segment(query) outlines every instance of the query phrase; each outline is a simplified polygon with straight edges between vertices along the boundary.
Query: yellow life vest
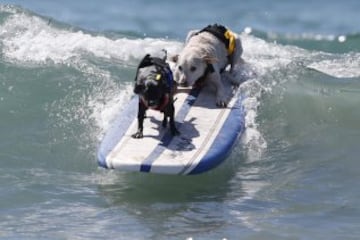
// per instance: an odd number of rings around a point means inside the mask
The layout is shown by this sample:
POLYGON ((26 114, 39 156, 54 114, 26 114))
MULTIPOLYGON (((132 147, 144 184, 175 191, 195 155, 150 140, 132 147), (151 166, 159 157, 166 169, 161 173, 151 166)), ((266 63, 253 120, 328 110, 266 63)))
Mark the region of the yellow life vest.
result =
POLYGON ((228 39, 229 43, 227 47, 227 49, 228 55, 232 55, 234 52, 236 46, 235 37, 234 33, 233 33, 229 30, 227 30, 224 34, 225 38, 228 39))

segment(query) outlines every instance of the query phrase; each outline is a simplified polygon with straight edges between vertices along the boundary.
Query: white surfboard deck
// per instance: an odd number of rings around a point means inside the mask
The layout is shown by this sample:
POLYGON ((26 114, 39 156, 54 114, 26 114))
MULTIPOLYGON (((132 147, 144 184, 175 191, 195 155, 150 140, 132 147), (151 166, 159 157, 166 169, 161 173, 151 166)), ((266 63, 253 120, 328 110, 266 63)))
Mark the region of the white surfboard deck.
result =
POLYGON ((234 89, 231 85, 227 83, 226 88, 229 99, 227 108, 218 108, 215 103, 215 93, 206 88, 201 90, 193 89, 183 89, 175 95, 175 120, 177 128, 180 132, 179 136, 172 136, 168 127, 164 129, 161 124, 164 114, 154 110, 147 110, 144 122, 144 137, 140 139, 135 139, 130 136, 137 131, 138 96, 134 97, 113 123, 101 143, 98 153, 98 164, 104 168, 117 169, 126 171, 184 175, 201 173, 209 170, 217 166, 228 156, 244 129, 244 111, 241 103, 242 99, 238 89, 234 89))

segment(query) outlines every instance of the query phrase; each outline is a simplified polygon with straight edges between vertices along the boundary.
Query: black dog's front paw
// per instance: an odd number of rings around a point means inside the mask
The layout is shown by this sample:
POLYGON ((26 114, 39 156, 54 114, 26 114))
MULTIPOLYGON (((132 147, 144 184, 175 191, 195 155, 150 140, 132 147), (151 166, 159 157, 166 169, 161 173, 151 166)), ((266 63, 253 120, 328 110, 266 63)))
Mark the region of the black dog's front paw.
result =
POLYGON ((138 139, 143 138, 143 132, 141 131, 136 132, 135 134, 131 135, 133 138, 138 139))

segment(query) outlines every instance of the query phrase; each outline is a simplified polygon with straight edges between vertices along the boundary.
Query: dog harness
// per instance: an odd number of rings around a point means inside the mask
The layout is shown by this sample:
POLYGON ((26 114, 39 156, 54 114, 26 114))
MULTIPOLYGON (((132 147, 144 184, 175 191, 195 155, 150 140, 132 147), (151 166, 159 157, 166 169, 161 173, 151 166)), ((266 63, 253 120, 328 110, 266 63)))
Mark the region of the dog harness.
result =
POLYGON ((202 32, 208 32, 212 34, 218 38, 218 39, 224 43, 227 50, 228 56, 229 57, 234 53, 236 46, 236 41, 234 33, 233 34, 230 30, 223 26, 218 24, 213 24, 215 25, 209 25, 197 33, 198 34, 202 32))
MULTIPOLYGON (((236 41, 234 33, 233 33, 228 29, 222 25, 216 24, 212 24, 214 25, 209 25, 198 32, 195 35, 205 32, 211 33, 213 35, 223 42, 227 51, 228 55, 227 57, 229 62, 236 47, 236 41)), ((209 73, 213 73, 215 71, 213 65, 210 63, 208 63, 203 76, 198 79, 195 83, 195 87, 200 88, 204 85, 204 82, 206 77, 209 73)), ((226 66, 222 69, 220 69, 220 73, 224 71, 226 66)))
MULTIPOLYGON (((160 104, 156 107, 149 107, 146 100, 142 94, 140 97, 141 102, 146 108, 150 108, 159 111, 163 111, 170 101, 170 95, 173 88, 174 83, 173 74, 168 63, 166 63, 165 59, 160 58, 156 57, 152 57, 148 53, 142 60, 139 65, 135 77, 135 81, 137 81, 139 69, 151 66, 156 66, 156 72, 154 78, 157 81, 161 81, 160 87, 164 87, 166 93, 162 96, 160 104)), ((144 86, 136 83, 134 91, 137 94, 141 94, 143 90, 144 90, 144 86)))

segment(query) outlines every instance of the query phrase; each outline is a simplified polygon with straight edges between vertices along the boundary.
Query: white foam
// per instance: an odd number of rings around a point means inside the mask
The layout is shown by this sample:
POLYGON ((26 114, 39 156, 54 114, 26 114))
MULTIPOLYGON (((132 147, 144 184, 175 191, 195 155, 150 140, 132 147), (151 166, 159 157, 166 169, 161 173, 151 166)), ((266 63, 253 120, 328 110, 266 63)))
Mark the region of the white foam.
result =
POLYGON ((247 34, 241 34, 241 40, 242 38, 244 52, 243 57, 246 61, 254 67, 256 72, 259 77, 267 74, 273 71, 277 71, 281 68, 284 68, 295 60, 299 58, 303 58, 309 53, 302 49, 296 47, 290 46, 284 46, 274 43, 269 43, 263 40, 247 34))
POLYGON ((280 83, 285 82, 287 78, 283 79, 277 77, 279 73, 293 64, 298 65, 298 62, 308 61, 312 56, 308 51, 294 46, 285 46, 275 43, 270 43, 255 37, 249 34, 251 29, 247 29, 244 33, 240 35, 243 43, 244 52, 243 56, 248 66, 255 74, 252 74, 251 78, 240 85, 241 94, 246 98, 243 103, 246 114, 245 119, 246 128, 242 138, 242 143, 247 149, 248 161, 254 161, 259 160, 267 146, 267 142, 261 131, 257 118, 258 118, 258 110, 261 104, 261 100, 264 94, 271 94, 273 89, 280 83))
POLYGON ((120 89, 114 90, 115 89, 107 90, 105 94, 104 91, 99 91, 97 95, 94 96, 89 100, 88 105, 89 108, 94 109, 90 117, 95 120, 96 124, 100 128, 100 133, 96 135, 101 138, 106 131, 110 126, 115 117, 120 113, 130 99, 133 94, 133 87, 131 84, 127 84, 120 89))
POLYGON ((30 16, 24 13, 19 13, 8 17, 4 24, 0 25, 0 33, 3 46, 3 54, 6 58, 20 62, 28 62, 43 63, 49 61, 56 63, 61 63, 72 62, 71 59, 80 57, 85 54, 92 54, 98 58, 114 59, 125 62, 135 58, 136 59, 141 58, 145 53, 155 53, 165 48, 171 54, 178 51, 182 45, 178 42, 161 39, 153 39, 149 38, 141 39, 134 39, 122 38, 114 40, 101 36, 94 36, 88 33, 81 31, 74 32, 70 30, 60 29, 54 27, 46 21, 36 16, 30 16))
POLYGON ((257 122, 258 110, 260 103, 260 98, 264 88, 261 84, 257 79, 251 79, 241 84, 240 89, 241 93, 245 98, 243 102, 243 106, 246 114, 245 117, 245 131, 242 137, 242 144, 248 149, 247 153, 249 161, 254 161, 258 160, 261 156, 262 152, 267 148, 267 143, 265 139, 262 135, 257 122))
POLYGON ((324 73, 334 77, 341 78, 349 78, 360 77, 360 53, 347 53, 349 54, 342 55, 339 57, 335 58, 335 56, 330 56, 328 57, 333 57, 335 59, 327 60, 323 60, 309 64, 308 67, 324 73))

